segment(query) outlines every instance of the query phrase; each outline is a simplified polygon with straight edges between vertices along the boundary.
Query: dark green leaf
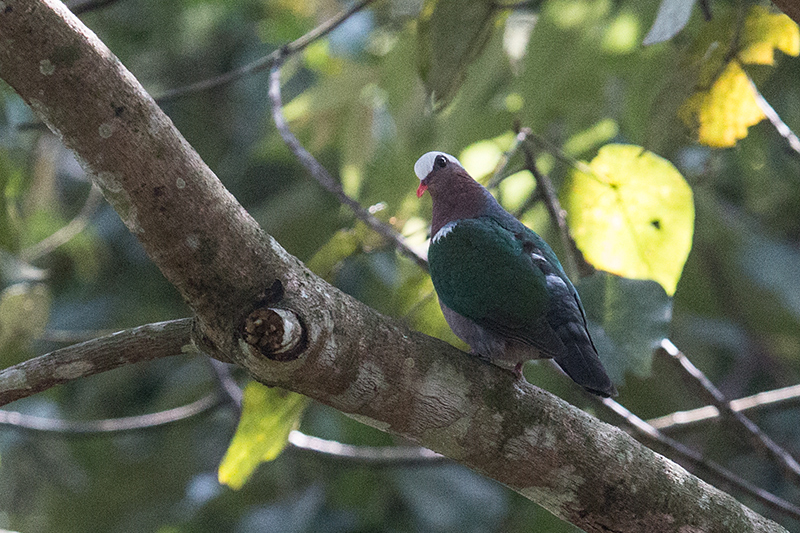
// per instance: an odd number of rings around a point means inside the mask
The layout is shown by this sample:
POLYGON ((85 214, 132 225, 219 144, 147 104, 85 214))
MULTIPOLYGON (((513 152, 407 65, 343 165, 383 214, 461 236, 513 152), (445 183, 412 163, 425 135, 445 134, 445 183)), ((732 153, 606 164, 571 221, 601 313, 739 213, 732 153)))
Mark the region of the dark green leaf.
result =
POLYGON ((444 1, 428 0, 423 9, 419 22, 419 70, 435 109, 440 111, 452 101, 465 78, 467 69, 472 62, 482 51, 491 36, 496 12, 493 2, 486 0, 450 0, 444 1))
POLYGON ((610 377, 617 383, 622 383, 626 372, 632 372, 640 376, 649 376, 654 348, 667 334, 672 312, 672 301, 658 283, 647 280, 634 280, 599 271, 580 282, 579 289, 586 311, 593 340, 610 377))

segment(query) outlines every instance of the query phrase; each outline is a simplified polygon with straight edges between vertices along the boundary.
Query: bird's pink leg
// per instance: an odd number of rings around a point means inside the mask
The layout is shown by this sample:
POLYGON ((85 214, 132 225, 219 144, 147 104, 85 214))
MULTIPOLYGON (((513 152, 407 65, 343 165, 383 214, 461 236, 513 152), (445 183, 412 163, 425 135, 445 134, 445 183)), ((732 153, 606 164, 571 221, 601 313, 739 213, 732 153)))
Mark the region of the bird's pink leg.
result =
POLYGON ((524 363, 525 362, 518 362, 515 366, 513 371, 516 377, 521 380, 524 379, 523 373, 522 370, 524 363))

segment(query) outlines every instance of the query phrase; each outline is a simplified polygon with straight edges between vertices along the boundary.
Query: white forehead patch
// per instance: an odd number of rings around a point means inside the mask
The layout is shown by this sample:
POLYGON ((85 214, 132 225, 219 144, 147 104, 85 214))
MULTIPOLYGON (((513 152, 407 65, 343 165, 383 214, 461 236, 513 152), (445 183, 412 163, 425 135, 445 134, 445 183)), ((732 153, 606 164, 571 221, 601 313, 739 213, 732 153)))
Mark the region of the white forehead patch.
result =
POLYGON ((458 159, 451 155, 437 151, 431 151, 421 156, 414 165, 414 171, 420 181, 426 178, 429 173, 433 170, 436 157, 440 155, 445 157, 449 161, 463 167, 458 160, 458 159))

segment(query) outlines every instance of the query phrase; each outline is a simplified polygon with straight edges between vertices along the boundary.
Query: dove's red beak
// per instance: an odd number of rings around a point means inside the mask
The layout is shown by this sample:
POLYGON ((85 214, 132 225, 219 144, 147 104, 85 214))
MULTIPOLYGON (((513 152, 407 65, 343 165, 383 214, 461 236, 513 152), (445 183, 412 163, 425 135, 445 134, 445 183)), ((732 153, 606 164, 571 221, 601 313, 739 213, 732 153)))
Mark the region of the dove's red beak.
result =
POLYGON ((418 198, 421 198, 425 192, 428 188, 429 187, 425 184, 421 182, 416 192, 418 198))

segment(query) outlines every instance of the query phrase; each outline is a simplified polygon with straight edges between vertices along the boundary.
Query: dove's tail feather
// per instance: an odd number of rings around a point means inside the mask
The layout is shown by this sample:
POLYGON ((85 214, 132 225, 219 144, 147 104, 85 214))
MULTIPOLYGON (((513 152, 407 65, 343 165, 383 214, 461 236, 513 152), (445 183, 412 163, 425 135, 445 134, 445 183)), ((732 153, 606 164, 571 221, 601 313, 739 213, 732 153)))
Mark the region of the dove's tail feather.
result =
POLYGON ((608 397, 617 396, 617 391, 605 370, 599 358, 596 350, 587 332, 577 324, 571 323, 558 328, 557 332, 567 349, 565 354, 555 357, 554 360, 569 377, 588 391, 602 397, 608 397))

